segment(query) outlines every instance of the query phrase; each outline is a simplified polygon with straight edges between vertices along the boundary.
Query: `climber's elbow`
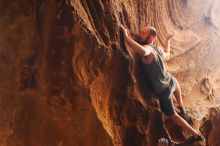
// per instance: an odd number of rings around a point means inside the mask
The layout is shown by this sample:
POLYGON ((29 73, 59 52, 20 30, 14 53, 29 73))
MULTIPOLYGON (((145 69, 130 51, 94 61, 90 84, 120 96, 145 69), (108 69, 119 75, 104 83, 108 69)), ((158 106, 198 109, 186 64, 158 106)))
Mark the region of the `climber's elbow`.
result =
POLYGON ((143 46, 143 50, 141 54, 139 55, 144 56, 150 55, 151 51, 152 53, 153 48, 149 46, 145 46, 144 48, 143 46))
POLYGON ((171 60, 170 59, 170 53, 164 53, 163 55, 165 56, 163 56, 165 61, 171 60))

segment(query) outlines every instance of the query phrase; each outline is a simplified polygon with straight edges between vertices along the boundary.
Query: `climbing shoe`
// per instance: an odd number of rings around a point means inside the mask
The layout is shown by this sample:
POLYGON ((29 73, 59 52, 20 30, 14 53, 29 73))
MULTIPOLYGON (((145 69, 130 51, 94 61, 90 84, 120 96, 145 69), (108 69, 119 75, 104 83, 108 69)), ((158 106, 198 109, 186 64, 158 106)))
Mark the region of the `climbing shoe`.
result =
POLYGON ((196 137, 192 136, 187 139, 189 140, 187 140, 190 144, 194 144, 196 142, 205 142, 205 138, 203 137, 201 133, 196 137))
POLYGON ((179 115, 189 123, 191 124, 192 123, 192 119, 191 118, 188 114, 188 113, 185 108, 181 108, 179 114, 179 115))

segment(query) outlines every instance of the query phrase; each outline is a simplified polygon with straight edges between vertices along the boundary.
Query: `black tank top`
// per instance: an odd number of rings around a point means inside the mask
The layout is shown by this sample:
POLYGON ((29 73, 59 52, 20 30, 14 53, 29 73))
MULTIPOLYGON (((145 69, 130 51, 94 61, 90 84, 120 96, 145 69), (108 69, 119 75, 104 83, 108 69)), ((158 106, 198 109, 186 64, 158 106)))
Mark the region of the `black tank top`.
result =
POLYGON ((161 49, 156 46, 152 45, 149 45, 154 48, 153 49, 155 57, 153 61, 149 64, 147 64, 142 61, 143 70, 144 70, 145 77, 149 83, 150 86, 155 93, 161 93, 164 89, 170 85, 171 80, 172 76, 166 71, 165 66, 163 59, 163 54, 161 49))

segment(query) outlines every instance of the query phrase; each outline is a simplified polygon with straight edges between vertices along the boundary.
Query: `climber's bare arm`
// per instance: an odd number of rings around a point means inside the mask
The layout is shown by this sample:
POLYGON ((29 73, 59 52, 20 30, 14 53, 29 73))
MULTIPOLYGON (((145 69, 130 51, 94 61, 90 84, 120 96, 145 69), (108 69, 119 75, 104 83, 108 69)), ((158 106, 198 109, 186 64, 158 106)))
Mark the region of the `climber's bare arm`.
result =
POLYGON ((169 60, 170 58, 170 39, 168 40, 166 40, 164 50, 163 52, 164 60, 169 60))
POLYGON ((142 56, 145 56, 150 54, 152 50, 152 47, 147 45, 143 46, 140 45, 136 42, 130 37, 128 35, 127 29, 122 26, 121 25, 122 30, 123 30, 125 42, 132 48, 133 48, 135 52, 136 52, 142 56))
POLYGON ((143 46, 140 45, 128 36, 125 36, 125 40, 128 45, 132 48, 135 49, 133 50, 142 56, 145 56, 150 54, 152 50, 152 47, 147 45, 143 46))
POLYGON ((164 58, 164 60, 169 60, 170 58, 170 42, 173 37, 174 37, 175 31, 174 31, 168 35, 166 39, 164 49, 162 49, 163 54, 164 58))

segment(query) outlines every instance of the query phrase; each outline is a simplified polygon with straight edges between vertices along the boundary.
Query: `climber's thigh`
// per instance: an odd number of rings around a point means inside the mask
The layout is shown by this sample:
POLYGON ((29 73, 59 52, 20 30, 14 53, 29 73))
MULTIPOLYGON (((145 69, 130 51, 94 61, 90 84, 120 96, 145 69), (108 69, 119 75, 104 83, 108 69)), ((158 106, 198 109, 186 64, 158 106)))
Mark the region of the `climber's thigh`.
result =
POLYGON ((161 110, 163 111, 165 115, 170 116, 174 114, 175 114, 175 110, 174 105, 172 99, 173 90, 169 88, 167 88, 167 89, 162 92, 163 93, 158 94, 158 97, 160 105, 161 110))

